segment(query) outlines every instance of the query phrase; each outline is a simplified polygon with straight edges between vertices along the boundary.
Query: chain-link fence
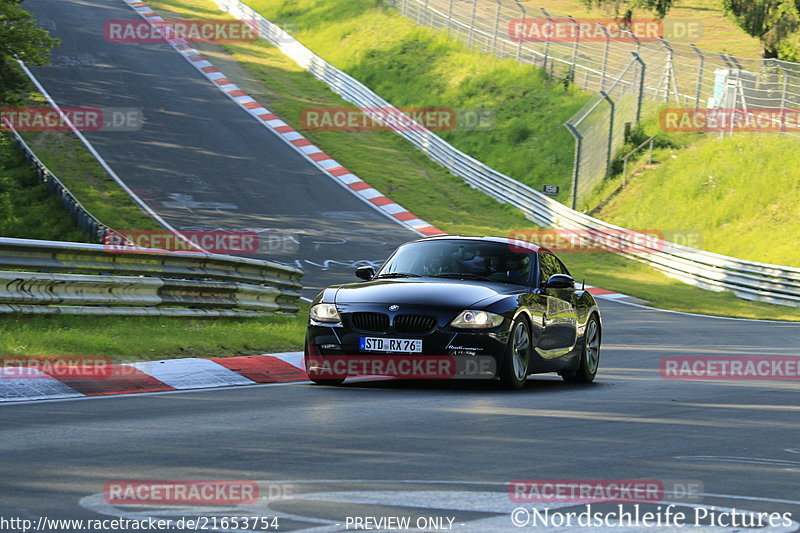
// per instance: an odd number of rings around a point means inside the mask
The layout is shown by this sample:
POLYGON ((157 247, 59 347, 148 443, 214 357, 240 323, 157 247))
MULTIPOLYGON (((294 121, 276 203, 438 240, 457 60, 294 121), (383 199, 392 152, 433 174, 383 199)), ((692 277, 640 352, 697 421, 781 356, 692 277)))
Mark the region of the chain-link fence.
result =
POLYGON ((554 76, 566 77, 579 87, 602 92, 596 100, 588 104, 567 122, 567 126, 577 139, 572 198, 574 208, 609 174, 611 160, 624 142, 626 130, 659 107, 670 105, 697 110, 710 109, 749 114, 754 110, 774 110, 775 131, 798 134, 794 110, 800 107, 800 64, 772 59, 751 59, 702 50, 691 44, 650 37, 646 38, 599 23, 551 13, 545 9, 527 7, 515 0, 394 0, 393 5, 404 15, 420 24, 444 30, 483 51, 543 68, 554 76), (577 38, 553 38, 553 31, 544 31, 532 39, 528 29, 575 26, 577 38), (581 34, 595 37, 581 41, 581 34))

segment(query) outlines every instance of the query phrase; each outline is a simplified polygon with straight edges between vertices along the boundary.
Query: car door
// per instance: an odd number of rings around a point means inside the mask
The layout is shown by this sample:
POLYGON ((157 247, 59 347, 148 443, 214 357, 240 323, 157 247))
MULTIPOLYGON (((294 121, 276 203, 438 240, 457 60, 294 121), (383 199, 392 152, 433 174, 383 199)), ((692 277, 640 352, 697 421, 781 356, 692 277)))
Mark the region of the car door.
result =
POLYGON ((549 359, 565 355, 574 348, 577 338, 577 329, 578 319, 574 302, 574 288, 563 289, 549 288, 545 287, 545 282, 554 274, 569 274, 566 268, 551 252, 538 252, 539 266, 537 291, 541 298, 542 308, 542 326, 536 349, 541 356, 549 359))

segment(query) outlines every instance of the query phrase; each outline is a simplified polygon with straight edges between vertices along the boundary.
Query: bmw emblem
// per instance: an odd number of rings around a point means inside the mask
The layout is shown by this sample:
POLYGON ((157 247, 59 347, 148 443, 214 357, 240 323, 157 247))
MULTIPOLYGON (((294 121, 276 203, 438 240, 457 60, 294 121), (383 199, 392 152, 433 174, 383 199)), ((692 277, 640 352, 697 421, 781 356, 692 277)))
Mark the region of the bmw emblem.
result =
POLYGON ((391 311, 397 311, 399 308, 399 306, 395 304, 393 304, 388 307, 388 309, 391 311))

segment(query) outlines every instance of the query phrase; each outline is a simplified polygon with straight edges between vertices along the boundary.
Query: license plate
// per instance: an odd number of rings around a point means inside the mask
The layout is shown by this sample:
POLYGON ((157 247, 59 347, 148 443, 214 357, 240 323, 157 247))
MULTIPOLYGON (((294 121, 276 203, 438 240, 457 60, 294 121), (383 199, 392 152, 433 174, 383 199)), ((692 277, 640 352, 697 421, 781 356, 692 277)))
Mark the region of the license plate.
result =
POLYGON ((384 338, 360 337, 360 350, 365 351, 390 352, 393 353, 422 353, 422 339, 394 339, 384 338))

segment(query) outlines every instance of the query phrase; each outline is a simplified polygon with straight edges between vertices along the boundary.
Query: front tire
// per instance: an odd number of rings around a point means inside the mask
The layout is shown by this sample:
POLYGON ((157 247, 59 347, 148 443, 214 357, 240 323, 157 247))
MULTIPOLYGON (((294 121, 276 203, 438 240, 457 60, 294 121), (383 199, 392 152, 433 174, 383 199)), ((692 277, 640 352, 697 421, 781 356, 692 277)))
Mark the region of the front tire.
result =
POLYGON ((304 359, 306 367, 306 372, 308 379, 317 385, 321 385, 336 386, 342 385, 346 378, 321 378, 313 377, 308 371, 308 363, 310 358, 309 356, 308 343, 304 347, 304 359))
POLYGON ((527 322, 524 318, 519 317, 513 321, 510 336, 500 372, 500 380, 502 385, 507 388, 514 389, 522 389, 527 378, 530 359, 531 345, 531 335, 530 328, 527 322))
POLYGON ((595 378, 599 366, 601 331, 597 317, 593 313, 587 322, 584 337, 583 347, 578 367, 575 371, 561 376, 566 382, 584 383, 591 383, 595 378))

